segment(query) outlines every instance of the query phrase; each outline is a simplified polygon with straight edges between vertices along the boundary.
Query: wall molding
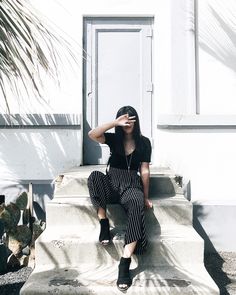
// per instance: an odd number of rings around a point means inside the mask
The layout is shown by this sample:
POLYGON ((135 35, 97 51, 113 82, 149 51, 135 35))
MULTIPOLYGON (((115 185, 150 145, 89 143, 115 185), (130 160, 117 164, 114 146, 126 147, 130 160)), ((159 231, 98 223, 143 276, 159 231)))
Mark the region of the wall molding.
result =
POLYGON ((183 115, 165 114, 161 114, 163 115, 158 115, 157 126, 157 128, 169 129, 174 128, 236 128, 236 115, 183 115))
POLYGON ((81 128, 81 114, 47 114, 49 113, 43 114, 39 114, 34 114, 0 114, 0 129, 7 128, 62 128, 81 128))

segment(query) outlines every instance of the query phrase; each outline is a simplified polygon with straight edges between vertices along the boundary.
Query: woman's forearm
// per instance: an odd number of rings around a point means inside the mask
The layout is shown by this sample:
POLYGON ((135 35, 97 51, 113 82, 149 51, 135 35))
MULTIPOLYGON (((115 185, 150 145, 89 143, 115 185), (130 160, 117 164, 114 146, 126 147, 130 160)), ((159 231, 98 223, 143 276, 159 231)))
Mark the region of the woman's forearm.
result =
POLYGON ((88 136, 93 140, 98 141, 100 141, 106 131, 115 127, 116 125, 116 120, 113 121, 108 123, 106 123, 93 129, 88 132, 88 136))
POLYGON ((149 190, 150 174, 150 170, 148 169, 143 170, 145 171, 141 171, 141 178, 143 186, 144 198, 147 199, 148 199, 149 195, 149 190))
POLYGON ((105 140, 104 133, 108 130, 117 126, 129 126, 136 121, 134 116, 129 117, 129 115, 127 114, 120 116, 113 121, 108 123, 106 123, 93 129, 90 132, 89 130, 88 136, 93 140, 97 141, 101 143, 104 143, 105 140))

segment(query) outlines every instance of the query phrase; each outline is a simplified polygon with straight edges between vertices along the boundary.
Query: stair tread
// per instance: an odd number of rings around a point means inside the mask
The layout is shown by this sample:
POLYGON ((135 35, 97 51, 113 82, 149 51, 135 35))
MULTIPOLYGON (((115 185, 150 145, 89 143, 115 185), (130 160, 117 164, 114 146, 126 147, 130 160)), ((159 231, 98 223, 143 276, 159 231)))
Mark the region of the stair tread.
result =
MULTIPOLYGON (((41 243, 42 241, 63 240, 67 240, 79 242, 96 242, 99 229, 99 223, 97 228, 93 226, 93 227, 86 226, 80 227, 73 226, 69 227, 57 226, 48 228, 42 233, 38 239, 41 243)), ((198 241, 202 241, 201 237, 197 233, 192 226, 180 225, 169 225, 157 226, 153 227, 150 232, 148 239, 150 241, 166 241, 171 240, 198 241)), ((113 242, 123 240, 124 236, 125 228, 120 226, 115 228, 111 228, 111 232, 113 237, 113 242)))
MULTIPOLYGON (((191 206, 191 203, 181 194, 172 195, 168 194, 163 194, 155 197, 151 197, 150 199, 152 200, 154 206, 157 205, 175 205, 173 206, 182 205, 186 205, 191 206)), ((76 195, 65 195, 63 194, 59 196, 61 197, 55 197, 50 201, 46 204, 48 205, 63 204, 68 204, 72 205, 74 204, 79 205, 77 204, 86 205, 92 205, 90 199, 89 195, 80 196, 76 195)), ((119 204, 110 204, 107 206, 116 206, 119 204)))
MULTIPOLYGON (((60 175, 69 176, 76 176, 77 174, 84 175, 88 175, 93 171, 98 170, 96 171, 101 171, 105 172, 107 166, 105 165, 88 165, 84 166, 74 167, 68 170, 61 173, 60 174, 60 175)), ((170 168, 166 167, 159 167, 150 165, 150 175, 158 175, 163 176, 161 175, 170 176, 174 176, 175 174, 170 168)))
MULTIPOLYGON (((55 180, 55 192, 54 194, 56 197, 62 195, 72 195, 76 196, 76 194, 79 196, 88 195, 88 191, 87 182, 88 178, 92 171, 97 170, 104 172, 106 167, 98 165, 100 166, 88 166, 76 167, 70 170, 60 174, 55 180)), ((166 168, 151 167, 150 172, 150 195, 157 193, 168 193, 173 195, 176 193, 183 193, 182 189, 177 184, 175 180, 176 176, 170 169, 166 168)))
MULTIPOLYGON (((23 287, 24 294, 48 294, 56 290, 56 294, 121 294, 116 287, 118 261, 112 266, 107 267, 100 265, 94 268, 83 266, 83 269, 77 268, 50 268, 50 266, 36 267, 27 282, 23 287)), ((140 294, 171 294, 218 294, 218 288, 212 280, 204 267, 200 265, 189 266, 186 268, 182 268, 170 266, 138 268, 133 269, 131 265, 131 275, 133 278, 133 283, 128 292, 140 294)))

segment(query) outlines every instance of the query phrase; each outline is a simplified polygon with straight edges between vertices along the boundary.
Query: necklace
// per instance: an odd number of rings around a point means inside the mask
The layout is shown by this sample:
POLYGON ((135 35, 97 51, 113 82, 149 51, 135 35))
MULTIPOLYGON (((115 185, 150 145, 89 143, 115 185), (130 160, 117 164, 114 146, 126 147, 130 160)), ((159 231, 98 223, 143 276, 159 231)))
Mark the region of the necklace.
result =
POLYGON ((128 160, 128 156, 127 155, 125 156, 126 160, 127 168, 128 168, 128 172, 130 172, 131 160, 132 162, 133 151, 130 156, 129 162, 128 160))

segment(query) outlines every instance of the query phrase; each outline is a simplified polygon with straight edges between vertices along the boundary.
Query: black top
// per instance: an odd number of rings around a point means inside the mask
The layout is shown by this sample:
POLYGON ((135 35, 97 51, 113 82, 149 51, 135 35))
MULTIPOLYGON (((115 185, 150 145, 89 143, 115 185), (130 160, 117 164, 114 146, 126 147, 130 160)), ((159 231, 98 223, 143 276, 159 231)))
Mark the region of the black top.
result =
POLYGON ((117 145, 114 133, 104 133, 105 139, 105 144, 106 144, 110 147, 111 155, 109 162, 111 168, 112 167, 122 169, 128 169, 128 166, 130 166, 130 170, 136 170, 138 171, 142 162, 150 162, 151 158, 151 145, 150 141, 147 137, 141 136, 141 145, 140 147, 136 147, 134 151, 130 154, 126 156, 125 155, 124 147, 122 153, 118 152, 118 149, 116 149, 116 145, 117 145))

